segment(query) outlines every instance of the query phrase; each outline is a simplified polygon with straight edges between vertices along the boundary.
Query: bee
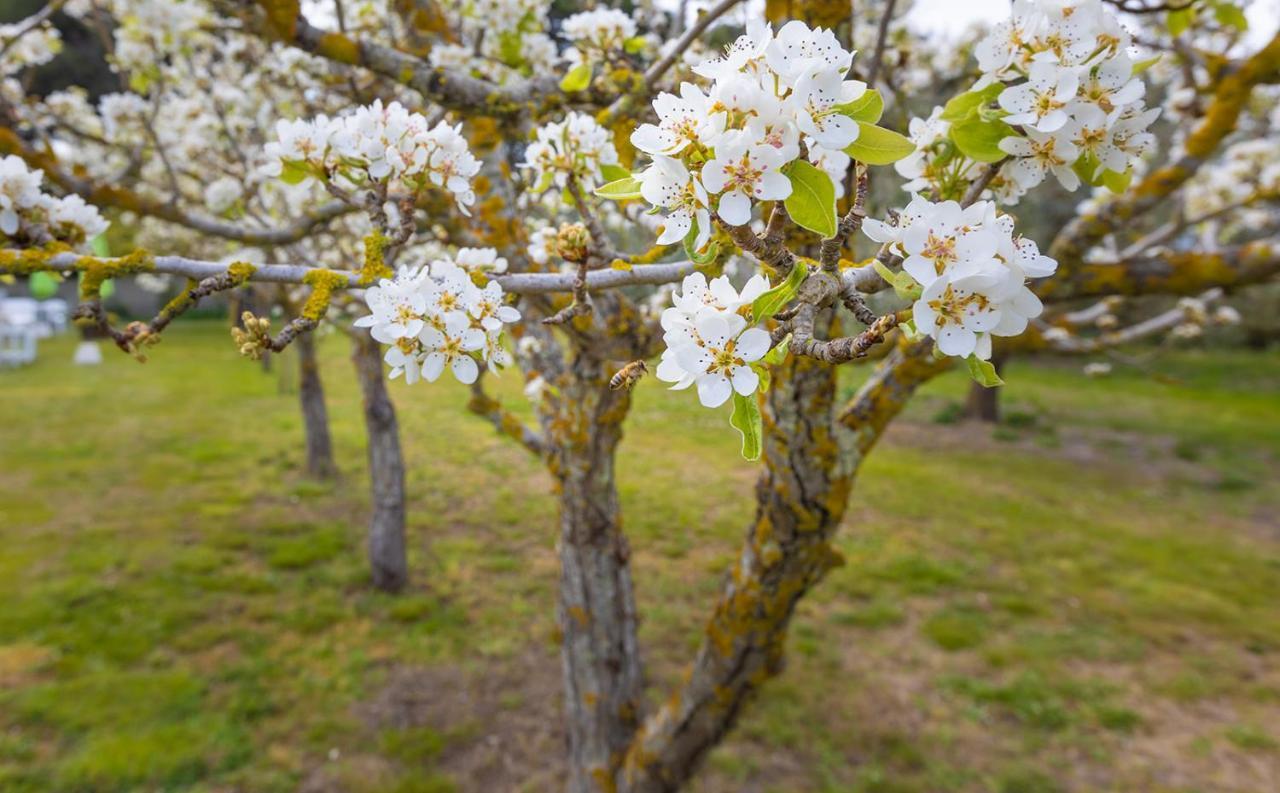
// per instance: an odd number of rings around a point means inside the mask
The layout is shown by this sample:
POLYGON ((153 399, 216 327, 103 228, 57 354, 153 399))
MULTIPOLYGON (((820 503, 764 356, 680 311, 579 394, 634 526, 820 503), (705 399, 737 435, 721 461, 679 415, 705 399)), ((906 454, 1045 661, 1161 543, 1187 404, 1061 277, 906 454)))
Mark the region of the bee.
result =
POLYGON ((625 365, 610 379, 609 386, 611 390, 630 390, 648 371, 646 363, 642 360, 636 360, 625 365))

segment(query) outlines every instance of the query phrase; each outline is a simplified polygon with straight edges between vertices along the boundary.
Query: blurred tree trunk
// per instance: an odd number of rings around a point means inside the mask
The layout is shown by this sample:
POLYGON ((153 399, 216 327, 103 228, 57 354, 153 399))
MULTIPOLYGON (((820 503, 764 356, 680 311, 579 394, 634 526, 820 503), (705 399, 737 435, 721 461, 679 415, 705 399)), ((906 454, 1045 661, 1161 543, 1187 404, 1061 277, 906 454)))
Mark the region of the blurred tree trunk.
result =
POLYGON ((635 731, 642 694, 642 666, 636 634, 637 618, 629 562, 629 547, 621 528, 614 462, 624 419, 630 407, 630 392, 608 389, 610 373, 604 362, 580 351, 561 383, 560 414, 547 425, 555 430, 548 465, 560 488, 560 536, 558 545, 561 567, 558 619, 562 637, 562 661, 568 729, 570 778, 568 788, 571 793, 590 793, 606 789, 635 731))
POLYGON ((299 397, 304 426, 306 449, 306 469, 308 476, 319 479, 329 479, 336 475, 337 470, 333 455, 323 384, 320 375, 314 333, 303 333, 294 341, 299 363, 299 397))
POLYGON ((375 587, 388 592, 400 591, 407 583, 408 577, 405 542, 405 474, 395 409, 387 391, 380 348, 377 342, 366 334, 358 334, 354 341, 353 360, 362 392, 364 416, 367 436, 371 485, 371 515, 368 536, 368 550, 372 581, 375 587))
MULTIPOLYGON (((973 381, 969 386, 964 412, 964 417, 987 423, 998 423, 1000 419, 1000 409, 999 402, 1002 388, 998 386, 989 388, 973 381)), ((994 353, 990 359, 998 375, 1002 373, 1008 354, 994 353)))

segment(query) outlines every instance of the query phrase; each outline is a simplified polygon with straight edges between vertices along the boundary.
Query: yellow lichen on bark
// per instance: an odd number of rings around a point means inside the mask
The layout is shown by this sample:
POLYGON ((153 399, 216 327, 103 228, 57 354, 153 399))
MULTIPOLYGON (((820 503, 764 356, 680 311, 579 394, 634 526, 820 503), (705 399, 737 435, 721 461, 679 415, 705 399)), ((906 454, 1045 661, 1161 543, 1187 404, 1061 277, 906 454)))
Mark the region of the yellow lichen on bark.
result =
POLYGON ((301 315, 305 318, 317 322, 323 319, 330 305, 334 290, 343 288, 350 283, 347 274, 335 271, 316 269, 307 273, 303 279, 304 283, 313 288, 301 311, 301 315))

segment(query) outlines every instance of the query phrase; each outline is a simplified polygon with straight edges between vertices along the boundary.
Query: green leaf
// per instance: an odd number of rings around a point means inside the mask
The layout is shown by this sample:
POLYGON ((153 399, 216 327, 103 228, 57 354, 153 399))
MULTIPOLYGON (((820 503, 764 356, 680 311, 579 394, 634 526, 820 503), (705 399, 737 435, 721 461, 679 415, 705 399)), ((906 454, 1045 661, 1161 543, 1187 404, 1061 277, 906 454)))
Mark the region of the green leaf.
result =
POLYGON ((1096 187, 1102 183, 1102 175, 1098 173, 1100 164, 1096 157, 1092 154, 1087 152, 1079 157, 1072 165, 1072 169, 1082 181, 1096 187))
POLYGON ((644 51, 647 45, 647 41, 644 37, 636 36, 625 40, 623 45, 624 51, 630 54, 638 54, 644 51))
POLYGON ((1011 127, 1001 120, 984 121, 976 118, 952 124, 949 135, 960 151, 975 161, 988 163, 997 162, 1008 156, 997 144, 1006 137, 1017 135, 1011 127))
POLYGON ((890 130, 860 121, 859 126, 860 130, 858 138, 843 151, 857 161, 870 165, 887 165, 902 159, 915 151, 915 146, 905 137, 890 130))
POLYGON ((894 272, 876 258, 872 262, 874 268, 881 278, 891 285, 898 296, 903 299, 912 300, 918 299, 922 293, 922 287, 907 272, 894 272))
POLYGON ((742 436, 742 448, 741 452, 744 459, 751 461, 759 460, 761 454, 762 432, 762 420, 755 394, 744 397, 735 391, 733 395, 733 412, 730 419, 730 423, 742 436))
POLYGON ((752 304, 751 312, 751 323, 762 321, 778 313, 796 294, 807 276, 807 268, 803 261, 798 261, 784 281, 756 297, 752 304))
POLYGON ((1105 171, 1101 177, 1101 184, 1114 193, 1122 193, 1128 188, 1133 176, 1133 172, 1131 168, 1122 173, 1118 173, 1110 170, 1105 171))
POLYGON ((980 359, 975 355, 970 355, 966 360, 969 373, 973 380, 983 386, 988 388, 1003 385, 1004 381, 997 374, 993 364, 989 361, 980 359))
POLYGON ((287 161, 283 161, 280 179, 287 184, 294 185, 298 184, 304 181, 311 175, 311 171, 307 166, 305 162, 297 161, 287 161))
POLYGON ((1171 11, 1167 14, 1167 26, 1171 35, 1177 36, 1189 28, 1195 18, 1195 6, 1188 6, 1188 7, 1171 11))
POLYGON ((610 182, 622 179, 631 176, 631 172, 620 165, 614 164, 601 164, 600 169, 602 177, 606 182, 610 182))
POLYGON ((685 251, 690 260, 696 264, 707 264, 715 260, 718 254, 719 244, 714 240, 710 242, 705 253, 699 253, 694 247, 699 229, 695 224, 690 230, 683 241, 685 251))
POLYGON ((796 160, 785 170, 793 189, 784 204, 793 221, 798 225, 826 237, 834 236, 836 229, 835 196, 834 186, 826 172, 803 160, 796 160))
POLYGON ((961 94, 948 101, 939 119, 947 121, 961 121, 977 115, 980 108, 996 100, 1004 88, 1003 83, 994 83, 981 89, 961 94))
POLYGON ((572 93, 581 91, 585 89, 590 85, 592 74, 592 68, 590 63, 583 62, 568 72, 562 80, 560 84, 561 90, 572 93))
POLYGON ((1161 60, 1162 53, 1147 59, 1145 59, 1134 64, 1132 72, 1132 76, 1136 77, 1149 69, 1161 60))
POLYGON ((861 97, 853 102, 837 105, 835 111, 855 120, 872 124, 878 123, 883 113, 885 103, 879 92, 874 89, 867 89, 861 97))
POLYGON ((534 186, 533 191, 536 194, 541 194, 551 187, 554 181, 554 173, 551 171, 544 171, 538 183, 534 186))
POLYGON ((788 355, 790 342, 792 337, 789 333, 785 338, 766 353, 760 362, 768 366, 774 366, 782 364, 788 355))
POLYGON ((522 63, 523 38, 518 30, 505 30, 499 36, 499 57, 504 64, 514 67, 522 63))
POLYGON ((771 374, 769 368, 762 361, 750 364, 752 370, 755 371, 759 379, 759 390, 763 393, 767 393, 771 386, 771 374))
POLYGON ((100 234, 89 241, 91 250, 95 256, 105 258, 111 256, 110 246, 105 235, 100 234))
POLYGON ((612 181, 598 188, 594 192, 596 196, 611 200, 623 200, 641 198, 641 181, 628 174, 626 177, 612 181))
POLYGON ((1243 11, 1240 7, 1230 3, 1220 3, 1215 6, 1214 11, 1215 18, 1221 25, 1234 27, 1240 31, 1246 31, 1248 28, 1248 21, 1243 11))

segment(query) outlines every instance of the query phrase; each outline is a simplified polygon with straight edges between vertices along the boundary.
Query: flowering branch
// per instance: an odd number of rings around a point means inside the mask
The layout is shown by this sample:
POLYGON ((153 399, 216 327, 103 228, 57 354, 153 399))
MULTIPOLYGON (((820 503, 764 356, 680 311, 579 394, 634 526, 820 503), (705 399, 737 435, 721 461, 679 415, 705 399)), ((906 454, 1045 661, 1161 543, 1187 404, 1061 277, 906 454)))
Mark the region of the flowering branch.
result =
POLYGON ((277 246, 289 244, 306 238, 331 221, 355 210, 341 201, 325 204, 280 227, 255 229, 184 211, 171 201, 154 199, 120 186, 96 184, 63 171, 52 154, 34 149, 25 144, 12 128, 0 125, 0 155, 16 154, 32 167, 41 169, 50 180, 68 192, 81 196, 85 201, 98 206, 116 208, 163 220, 208 235, 251 245, 277 246))

